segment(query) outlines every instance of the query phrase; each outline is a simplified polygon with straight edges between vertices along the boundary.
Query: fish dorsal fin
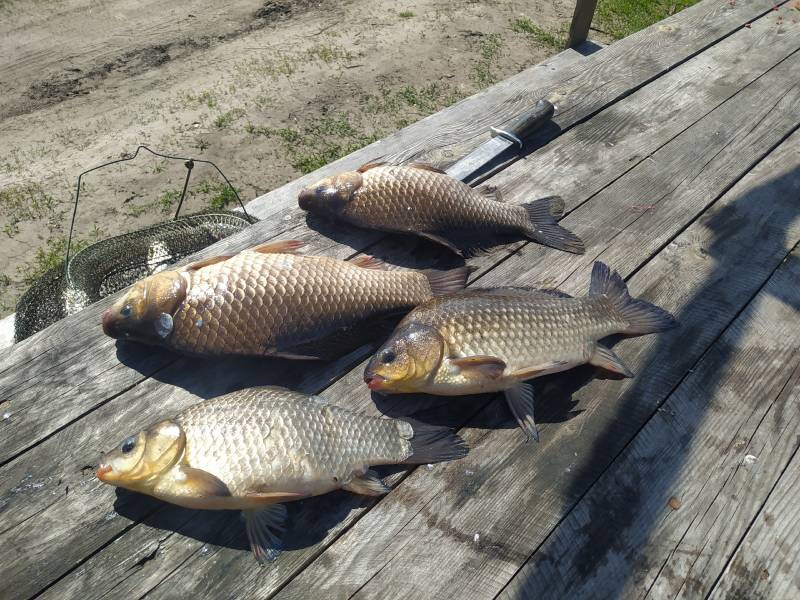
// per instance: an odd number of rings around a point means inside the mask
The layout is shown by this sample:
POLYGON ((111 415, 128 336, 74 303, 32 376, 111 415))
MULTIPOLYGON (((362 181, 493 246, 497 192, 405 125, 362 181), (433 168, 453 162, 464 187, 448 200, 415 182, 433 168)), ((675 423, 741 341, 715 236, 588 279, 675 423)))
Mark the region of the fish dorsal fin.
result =
POLYGON ((534 393, 533 386, 527 383, 519 382, 510 388, 505 390, 505 396, 510 409, 518 423, 529 438, 539 442, 539 436, 534 417, 534 393))
POLYGON ((504 202, 503 196, 499 189, 495 187, 491 186, 486 186, 478 189, 477 190, 480 194, 486 198, 492 200, 499 202, 504 202))
POLYGON ((361 255, 349 262, 361 268, 377 270, 388 270, 386 263, 370 255, 361 255))
POLYGON ((371 169, 382 166, 386 166, 387 164, 386 162, 378 161, 372 161, 374 162, 369 162, 362 165, 356 170, 359 173, 363 173, 371 169))
POLYGON ((217 256, 199 260, 189 264, 184 267, 184 271, 196 271, 205 267, 209 266, 229 260, 233 256, 229 255, 220 255, 222 256, 217 256))
POLYGON ((354 493, 371 496, 377 496, 385 494, 392 490, 379 478, 377 473, 373 470, 367 470, 361 477, 354 477, 348 482, 341 487, 346 490, 354 493))
POLYGON ((446 172, 431 164, 419 162, 409 163, 405 167, 429 171, 441 174, 446 174, 446 172))
POLYGON ((299 249, 305 246, 305 242, 298 240, 281 240, 279 241, 269 242, 258 245, 248 249, 247 251, 265 254, 281 253, 286 254, 298 254, 299 249))
POLYGON ((506 367, 506 363, 497 357, 484 355, 477 355, 467 357, 450 359, 451 363, 459 368, 468 375, 472 374, 481 376, 490 379, 496 379, 501 377, 506 367))
POLYGON ((261 564, 266 564, 274 561, 280 553, 281 536, 285 530, 285 525, 287 517, 287 508, 281 504, 271 504, 259 509, 246 510, 242 511, 245 519, 247 534, 251 549, 257 561, 261 564))
POLYGON ((495 294, 509 296, 533 296, 540 294, 558 298, 573 298, 569 294, 553 288, 516 287, 510 286, 508 287, 499 287, 482 289, 478 288, 473 289, 475 293, 495 294))

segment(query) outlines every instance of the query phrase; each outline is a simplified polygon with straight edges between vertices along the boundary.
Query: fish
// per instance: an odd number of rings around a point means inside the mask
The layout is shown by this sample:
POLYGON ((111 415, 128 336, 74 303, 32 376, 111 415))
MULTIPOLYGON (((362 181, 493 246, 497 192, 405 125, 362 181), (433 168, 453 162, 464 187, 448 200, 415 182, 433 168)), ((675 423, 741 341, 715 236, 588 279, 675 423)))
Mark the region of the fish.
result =
POLYGON ((568 252, 582 254, 585 250, 584 244, 579 237, 557 224, 564 211, 564 202, 560 196, 551 196, 520 205, 503 203, 500 191, 490 188, 475 189, 428 164, 391 165, 384 163, 369 163, 354 171, 344 172, 321 180, 301 191, 298 197, 299 208, 327 218, 364 228, 418 235, 445 246, 465 258, 485 251, 489 247, 514 240, 525 239, 568 252))
POLYGON ((594 262, 588 296, 574 298, 557 290, 536 290, 521 288, 501 288, 469 290, 430 300, 411 311, 369 361, 364 372, 364 379, 370 389, 382 393, 423 393, 450 396, 503 391, 511 411, 528 439, 539 439, 534 414, 534 390, 528 379, 559 372, 587 363, 626 377, 632 377, 633 373, 614 352, 599 340, 615 334, 634 336, 665 331, 678 325, 670 313, 645 301, 632 298, 622 277, 603 263, 594 262))
POLYGON ((240 390, 198 403, 131 436, 101 457, 95 474, 101 481, 190 509, 242 510, 252 553, 261 564, 273 561, 280 551, 280 538, 288 518, 285 503, 342 489, 359 494, 377 496, 391 491, 371 467, 392 464, 423 464, 461 459, 469 451, 464 441, 449 429, 399 419, 365 416, 331 404, 318 395, 307 395, 274 386, 240 390))
POLYGON ((462 289, 471 269, 465 266, 446 271, 388 270, 380 260, 365 255, 349 261, 297 253, 304 243, 294 240, 263 244, 231 256, 220 256, 198 261, 180 268, 161 271, 134 284, 102 315, 102 330, 111 337, 162 346, 183 354, 202 356, 238 355, 273 356, 297 359, 334 359, 375 338, 376 320, 398 318, 420 303, 436 295, 462 289))

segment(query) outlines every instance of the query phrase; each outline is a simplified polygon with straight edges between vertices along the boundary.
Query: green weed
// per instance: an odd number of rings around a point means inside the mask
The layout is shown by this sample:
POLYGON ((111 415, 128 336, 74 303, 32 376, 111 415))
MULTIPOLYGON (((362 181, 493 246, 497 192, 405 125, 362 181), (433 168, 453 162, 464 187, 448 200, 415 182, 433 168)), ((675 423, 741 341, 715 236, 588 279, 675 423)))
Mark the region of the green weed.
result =
POLYGON ((598 4, 595 19, 602 29, 616 39, 620 39, 647 27, 698 2, 698 0, 600 0, 598 4))
POLYGON ((232 203, 236 203, 236 195, 233 189, 224 182, 204 180, 191 193, 192 196, 199 194, 207 196, 205 203, 211 208, 215 210, 219 210, 223 209, 232 203))
POLYGON ((406 19, 415 16, 415 15, 412 11, 408 10, 403 10, 405 11, 401 11, 398 13, 398 17, 406 19))
POLYGON ((512 31, 525 34, 529 39, 538 43, 558 50, 563 49, 566 45, 566 36, 562 30, 558 31, 548 30, 536 25, 530 18, 522 16, 512 21, 511 26, 512 31))
POLYGON ((58 202, 51 196, 45 192, 41 185, 31 182, 20 184, 13 184, 0 190, 0 213, 4 218, 5 222, 3 228, 4 233, 10 237, 14 237, 19 231, 19 223, 37 220, 46 218, 48 227, 51 231, 59 226, 64 214, 58 210, 58 202))
POLYGON ((471 77, 478 86, 483 88, 496 83, 497 79, 495 74, 492 71, 494 64, 499 56, 502 45, 502 37, 498 33, 487 34, 482 36, 479 43, 479 52, 481 59, 475 66, 471 77))
POLYGON ((228 128, 232 123, 242 117, 245 113, 244 109, 238 108, 237 109, 233 109, 220 114, 214 119, 214 125, 220 129, 228 128))

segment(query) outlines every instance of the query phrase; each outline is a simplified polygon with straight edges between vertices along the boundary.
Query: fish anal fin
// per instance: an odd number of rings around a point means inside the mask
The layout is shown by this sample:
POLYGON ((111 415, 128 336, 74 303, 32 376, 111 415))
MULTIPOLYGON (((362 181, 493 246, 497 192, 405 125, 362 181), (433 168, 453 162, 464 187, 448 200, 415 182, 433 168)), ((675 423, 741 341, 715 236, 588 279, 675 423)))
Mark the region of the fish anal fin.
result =
POLYGON ((371 169, 378 167, 387 165, 387 162, 377 161, 372 161, 374 162, 369 162, 362 165, 356 170, 359 173, 363 173, 371 169))
POLYGON ((287 511, 285 506, 281 504, 271 504, 261 508, 241 511, 245 520, 248 539, 254 556, 260 564, 267 564, 277 559, 281 549, 281 536, 285 530, 286 525, 287 511))
POLYGON ((506 368, 506 363, 497 357, 484 355, 477 355, 460 358, 451 358, 449 362, 468 374, 475 374, 490 379, 497 379, 502 376, 506 368))
POLYGON ((534 393, 533 386, 527 383, 519 382, 513 386, 505 390, 505 396, 510 409, 518 423, 529 439, 539 441, 539 436, 534 417, 534 393))
POLYGON ((368 470, 361 476, 355 476, 342 487, 346 490, 358 494, 372 496, 379 496, 387 493, 392 490, 382 481, 374 470, 368 470))
POLYGON ((381 260, 369 255, 362 255, 355 258, 349 262, 361 268, 377 270, 387 270, 387 265, 381 260))
POLYGON ((195 271, 211 265, 212 265, 226 261, 233 257, 230 255, 221 255, 199 260, 191 263, 185 266, 184 269, 186 271, 195 271))
POLYGON ((457 254, 461 254, 463 252, 456 245, 443 236, 435 233, 423 232, 414 232, 418 235, 433 242, 444 246, 448 248, 452 251, 457 254))
POLYGON ((439 168, 431 164, 419 162, 409 163, 410 164, 405 165, 406 167, 421 170, 425 170, 441 174, 446 174, 446 172, 439 168))
POLYGON ((522 368, 510 373, 510 376, 520 381, 524 381, 530 379, 548 374, 562 371, 570 368, 574 365, 566 361, 552 361, 536 365, 522 368))
POLYGON ((593 352, 588 361, 591 365, 602 368, 608 371, 630 378, 635 375, 612 350, 600 344, 596 344, 593 352))
POLYGON ((281 253, 286 254, 297 254, 299 249, 305 246, 305 242, 298 240, 279 240, 281 241, 268 242, 249 248, 247 251, 265 254, 281 253))

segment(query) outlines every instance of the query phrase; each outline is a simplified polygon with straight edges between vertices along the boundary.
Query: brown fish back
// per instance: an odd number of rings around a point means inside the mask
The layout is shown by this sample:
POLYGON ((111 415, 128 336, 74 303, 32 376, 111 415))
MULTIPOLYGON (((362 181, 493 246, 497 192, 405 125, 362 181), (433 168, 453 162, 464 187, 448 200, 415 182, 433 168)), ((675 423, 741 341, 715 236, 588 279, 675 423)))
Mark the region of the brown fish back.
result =
POLYGON ((360 415, 330 404, 318 397, 301 394, 278 388, 254 388, 236 392, 196 404, 175 417, 186 435, 184 462, 187 466, 208 472, 223 481, 234 496, 241 496, 251 492, 279 492, 320 493, 341 487, 353 474, 373 465, 403 462, 412 455, 412 426, 402 421, 360 415))
POLYGON ((245 251, 227 260, 185 274, 189 281, 186 298, 173 316, 173 330, 166 344, 177 350, 193 354, 237 354, 260 355, 290 353, 293 346, 314 341, 366 319, 405 311, 432 296, 431 288, 424 273, 409 271, 393 271, 363 268, 348 262, 322 257, 286 254, 267 254, 245 251))

